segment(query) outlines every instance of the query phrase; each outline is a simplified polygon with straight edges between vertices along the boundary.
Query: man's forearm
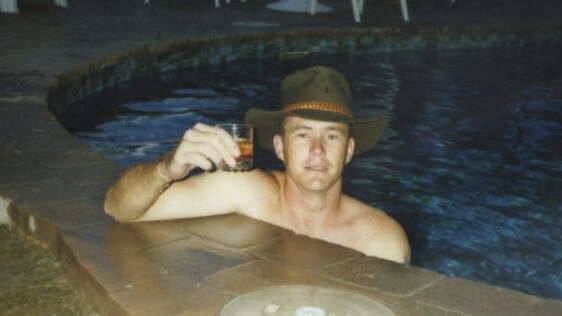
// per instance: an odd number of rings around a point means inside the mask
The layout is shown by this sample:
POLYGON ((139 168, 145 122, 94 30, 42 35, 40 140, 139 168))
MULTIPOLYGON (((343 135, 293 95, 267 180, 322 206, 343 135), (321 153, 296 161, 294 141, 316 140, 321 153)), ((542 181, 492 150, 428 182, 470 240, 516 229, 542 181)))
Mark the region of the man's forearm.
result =
POLYGON ((143 215, 152 205, 160 195, 172 182, 162 171, 165 167, 167 155, 158 160, 147 164, 139 165, 129 168, 113 186, 109 190, 106 195, 104 204, 105 212, 119 221, 133 221, 143 215))
POLYGON ((211 170, 215 166, 224 161, 231 166, 235 165, 235 157, 240 154, 238 147, 230 135, 220 128, 198 123, 191 129, 186 131, 175 149, 154 162, 140 165, 128 169, 120 179, 111 187, 106 195, 104 206, 106 213, 120 221, 133 221, 142 217, 158 199, 163 191, 174 181, 183 180, 195 167, 206 171, 211 170))

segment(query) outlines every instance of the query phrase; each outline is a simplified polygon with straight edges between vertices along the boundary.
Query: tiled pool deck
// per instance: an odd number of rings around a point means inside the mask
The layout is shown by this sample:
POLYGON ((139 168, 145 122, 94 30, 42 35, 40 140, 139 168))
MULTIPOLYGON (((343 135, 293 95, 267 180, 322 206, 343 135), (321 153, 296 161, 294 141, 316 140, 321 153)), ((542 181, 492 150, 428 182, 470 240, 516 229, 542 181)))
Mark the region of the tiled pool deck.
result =
POLYGON ((18 15, 0 14, 0 194, 0 220, 10 220, 22 231, 40 241, 57 256, 75 282, 90 295, 102 315, 217 315, 225 303, 237 296, 264 287, 286 284, 301 284, 346 289, 378 300, 400 315, 562 315, 562 301, 541 298, 455 278, 448 278, 435 272, 367 257, 351 250, 299 236, 287 231, 237 215, 200 219, 138 224, 117 224, 102 212, 103 194, 120 172, 120 168, 73 137, 61 126, 48 109, 47 96, 50 88, 65 81, 70 82, 84 71, 101 69, 113 60, 120 60, 115 52, 127 52, 146 45, 160 45, 173 41, 202 43, 195 39, 277 32, 307 31, 338 32, 345 28, 358 32, 357 27, 368 27, 371 32, 428 32, 440 28, 469 30, 483 28, 514 28, 541 32, 561 28, 562 4, 555 0, 543 1, 539 4, 523 0, 513 1, 457 0, 454 6, 448 0, 410 1, 412 22, 407 25, 402 22, 398 5, 390 1, 367 1, 362 25, 354 24, 348 1, 326 0, 337 12, 313 17, 306 14, 278 12, 264 9, 265 1, 234 2, 219 9, 213 8, 213 1, 154 0, 147 4, 140 0, 91 1, 83 0, 69 1, 69 8, 61 9, 50 5, 51 1, 21 0, 18 15))

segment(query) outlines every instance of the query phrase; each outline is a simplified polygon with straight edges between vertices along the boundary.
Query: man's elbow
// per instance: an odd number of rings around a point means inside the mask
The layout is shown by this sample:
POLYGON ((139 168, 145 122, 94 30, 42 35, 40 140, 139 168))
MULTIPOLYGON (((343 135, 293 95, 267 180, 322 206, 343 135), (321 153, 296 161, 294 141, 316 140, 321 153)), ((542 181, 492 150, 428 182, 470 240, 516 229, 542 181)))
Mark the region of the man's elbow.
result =
POLYGON ((115 220, 116 221, 121 222, 125 222, 127 221, 126 218, 122 217, 117 210, 119 208, 114 207, 112 204, 107 202, 107 199, 106 202, 104 204, 104 210, 105 214, 109 216, 115 220))
POLYGON ((121 222, 131 222, 136 220, 139 216, 131 216, 132 212, 123 212, 124 208, 119 206, 113 199, 110 190, 106 195, 104 203, 104 213, 111 217, 116 221, 121 222))
POLYGON ((106 214, 114 219, 115 221, 120 222, 133 222, 137 220, 138 216, 131 216, 122 212, 114 211, 112 208, 104 207, 104 210, 106 214))

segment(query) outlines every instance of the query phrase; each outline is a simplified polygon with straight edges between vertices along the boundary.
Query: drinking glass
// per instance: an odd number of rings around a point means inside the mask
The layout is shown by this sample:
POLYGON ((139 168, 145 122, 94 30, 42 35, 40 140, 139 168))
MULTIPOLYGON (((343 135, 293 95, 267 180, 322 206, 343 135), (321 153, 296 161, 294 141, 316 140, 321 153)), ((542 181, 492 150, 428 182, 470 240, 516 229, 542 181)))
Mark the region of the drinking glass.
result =
POLYGON ((247 124, 231 123, 227 123, 223 124, 217 124, 216 126, 228 132, 237 144, 241 153, 240 156, 236 157, 236 167, 231 167, 224 162, 217 166, 221 169, 231 171, 246 171, 251 169, 253 162, 253 126, 247 124))

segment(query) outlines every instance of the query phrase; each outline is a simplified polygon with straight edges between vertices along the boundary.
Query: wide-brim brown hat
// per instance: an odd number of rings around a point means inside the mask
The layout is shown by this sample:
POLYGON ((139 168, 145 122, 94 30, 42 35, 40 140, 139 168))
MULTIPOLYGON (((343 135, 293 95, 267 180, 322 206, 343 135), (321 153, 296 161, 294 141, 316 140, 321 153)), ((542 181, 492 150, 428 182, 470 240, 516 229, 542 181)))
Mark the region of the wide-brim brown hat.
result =
POLYGON ((273 151, 273 136, 279 133, 283 119, 290 116, 296 116, 312 120, 345 123, 349 124, 350 137, 355 138, 355 147, 354 154, 359 154, 373 147, 379 140, 387 123, 383 117, 364 119, 355 118, 351 106, 351 92, 348 82, 342 74, 330 68, 322 66, 317 66, 298 71, 288 76, 282 81, 280 89, 281 95, 281 111, 266 111, 255 108, 249 109, 245 116, 245 122, 257 128, 259 145, 273 151))

